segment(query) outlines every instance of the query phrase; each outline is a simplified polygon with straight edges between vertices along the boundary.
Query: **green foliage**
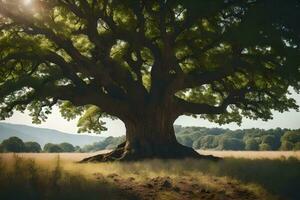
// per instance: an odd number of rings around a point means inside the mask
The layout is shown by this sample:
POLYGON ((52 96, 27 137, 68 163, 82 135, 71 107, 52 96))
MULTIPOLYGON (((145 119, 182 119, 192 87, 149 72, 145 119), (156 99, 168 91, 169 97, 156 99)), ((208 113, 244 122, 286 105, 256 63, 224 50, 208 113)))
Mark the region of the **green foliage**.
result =
POLYGON ((299 150, 300 136, 300 130, 296 130, 292 131, 288 131, 282 136, 281 141, 281 145, 280 149, 283 150, 299 150))
POLYGON ((26 152, 31 152, 38 153, 42 151, 40 144, 39 144, 36 142, 25 142, 25 146, 26 152))
POLYGON ((265 135, 264 137, 263 135, 262 142, 262 143, 267 144, 271 147, 272 150, 275 150, 279 148, 280 146, 279 140, 276 140, 276 137, 273 135, 265 135))
MULTIPOLYGON (((277 128, 277 129, 264 130, 260 129, 251 129, 237 130, 233 131, 226 129, 215 128, 193 127, 184 127, 176 125, 175 124, 174 128, 176 132, 176 136, 179 143, 191 147, 195 149, 205 149, 228 150, 242 150, 255 151, 260 150, 264 151, 275 150, 296 150, 300 144, 296 143, 294 144, 290 142, 283 141, 284 135, 290 135, 291 130, 277 128), (296 149, 296 144, 298 145, 296 149)), ((95 143, 91 145, 87 145, 82 148, 82 151, 86 152, 90 152, 102 150, 107 149, 114 149, 120 144, 125 141, 125 135, 121 137, 109 137, 102 141, 95 143)), ((297 132, 296 130, 291 132, 297 132)))
POLYGON ((95 133, 99 133, 102 131, 108 130, 104 127, 105 123, 106 122, 101 121, 100 118, 103 117, 103 114, 99 107, 95 106, 91 106, 87 108, 85 112, 80 118, 78 122, 77 126, 80 127, 78 132, 80 133, 83 132, 89 132, 94 131, 95 133))
POLYGON ((0 152, 32 152, 36 153, 41 152, 41 146, 36 142, 26 142, 24 143, 20 138, 16 137, 12 137, 6 140, 3 140, 1 144, 0 145, 0 152))
POLYGON ((277 128, 277 129, 264 130, 260 129, 251 129, 237 130, 233 131, 226 129, 215 128, 193 127, 183 127, 175 125, 174 129, 175 129, 178 141, 182 143, 182 138, 190 138, 185 140, 188 141, 193 140, 193 145, 188 146, 198 149, 207 149, 230 150, 260 150, 259 145, 262 145, 263 149, 272 150, 279 150, 283 136, 283 135, 289 132, 289 130, 277 128))
POLYGON ((300 142, 296 142, 298 143, 295 143, 293 151, 294 150, 299 151, 300 149, 300 142))
MULTIPOLYGON (((26 142, 24 143, 20 138, 16 137, 12 137, 8 139, 3 141, 0 145, 0 152, 27 152, 38 153, 42 151, 40 144, 36 142, 26 142)), ((74 152, 76 151, 80 152, 81 150, 79 146, 74 147, 73 145, 69 143, 65 143, 57 144, 47 143, 44 147, 44 152, 54 153, 59 152, 74 152)))
POLYGON ((75 152, 81 153, 82 151, 83 150, 79 147, 81 146, 75 146, 74 149, 75 152))
POLYGON ((120 136, 122 137, 109 137, 105 138, 105 140, 98 142, 92 143, 94 144, 84 146, 82 149, 83 152, 91 152, 103 150, 108 149, 115 149, 117 146, 125 141, 125 136, 120 136))
POLYGON ((223 150, 244 150, 245 146, 244 142, 241 140, 234 138, 230 138, 225 137, 221 138, 221 139, 219 143, 219 147, 223 150))
POLYGON ((246 139, 245 146, 245 150, 251 151, 255 151, 259 149, 259 144, 255 139, 251 138, 247 140, 246 139))
POLYGON ((25 152, 26 150, 25 145, 22 140, 16 137, 12 137, 8 139, 3 141, 1 146, 2 146, 4 152, 25 152))
POLYGON ((55 153, 63 152, 63 149, 58 145, 50 143, 47 143, 44 147, 44 152, 55 153))
POLYGON ((101 118, 108 116, 116 116, 122 120, 135 110, 150 108, 155 103, 162 104, 157 99, 163 95, 169 101, 165 103, 179 110, 178 115, 186 114, 201 117, 220 124, 232 122, 241 123, 242 117, 267 120, 272 119, 272 109, 281 112, 299 108, 294 99, 288 95, 292 89, 299 93, 300 62, 299 51, 300 39, 298 20, 300 16, 299 0, 240 1, 236 0, 220 1, 203 0, 177 1, 118 1, 114 0, 80 1, 33 1, 31 7, 15 1, 0 1, 0 103, 0 118, 4 119, 12 115, 15 110, 24 111, 29 110, 34 123, 40 123, 46 120, 51 111, 53 105, 59 104, 62 115, 67 119, 73 119, 84 113, 78 122, 79 132, 100 132, 106 129, 101 118))
POLYGON ((74 106, 71 102, 67 101, 62 101, 61 103, 60 101, 59 108, 60 108, 60 112, 62 116, 63 117, 68 120, 72 120, 76 119, 77 116, 82 114, 83 110, 83 108, 82 107, 78 107, 74 106))
POLYGON ((59 146, 62 150, 62 152, 74 152, 75 150, 75 148, 72 144, 68 143, 63 143, 59 144, 59 146))
POLYGON ((63 152, 72 152, 79 151, 80 153, 80 147, 74 147, 72 144, 68 143, 64 142, 66 143, 57 144, 47 143, 44 147, 44 152, 54 153, 63 152))
POLYGON ((288 151, 293 150, 294 146, 295 145, 291 142, 287 141, 283 141, 281 144, 281 145, 280 149, 284 151, 288 151))
POLYGON ((220 144, 218 144, 218 138, 216 136, 212 135, 205 135, 207 136, 199 137, 193 144, 193 148, 198 149, 211 149, 218 148, 216 147, 220 144))
POLYGON ((297 131, 289 131, 284 134, 282 138, 282 141, 287 141, 293 143, 295 143, 300 142, 300 132, 299 130, 297 131))
POLYGON ((263 143, 262 142, 259 146, 259 150, 262 151, 271 151, 272 149, 272 148, 269 144, 263 143))

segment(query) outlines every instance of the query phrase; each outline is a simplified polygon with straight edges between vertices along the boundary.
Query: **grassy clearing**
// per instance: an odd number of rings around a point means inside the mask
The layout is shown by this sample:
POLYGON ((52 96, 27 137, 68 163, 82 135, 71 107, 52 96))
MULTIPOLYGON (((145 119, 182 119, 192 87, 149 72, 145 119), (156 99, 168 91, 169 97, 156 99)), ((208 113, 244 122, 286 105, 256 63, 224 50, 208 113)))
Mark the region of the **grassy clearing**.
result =
MULTIPOLYGON (((300 199, 300 195, 298 191, 300 176, 300 161, 294 158, 268 159, 227 158, 220 162, 201 161, 189 160, 176 161, 172 160, 151 160, 140 162, 124 163, 78 164, 74 162, 88 156, 87 154, 60 154, 60 162, 57 162, 57 154, 20 154, 17 157, 12 154, 2 154, 2 169, 0 175, 0 199, 11 199, 7 195, 22 195, 22 199, 35 199, 29 194, 23 194, 29 191, 37 191, 33 194, 42 195, 48 199, 74 199, 85 196, 88 199, 133 199, 133 196, 122 196, 123 192, 113 182, 102 179, 95 179, 95 175, 103 177, 108 177, 112 174, 120 175, 124 180, 132 178, 138 182, 142 183, 157 177, 168 177, 175 182, 179 182, 183 179, 196 182, 203 188, 212 191, 224 192, 229 196, 235 186, 244 190, 248 190, 254 193, 260 199, 277 199, 277 197, 294 200, 300 199), (16 187, 22 191, 14 192, 16 187), (35 188, 36 181, 39 187, 35 188), (53 187, 56 182, 57 188, 53 187)), ((157 195, 157 199, 181 199, 179 194, 168 191, 158 191, 157 195)))

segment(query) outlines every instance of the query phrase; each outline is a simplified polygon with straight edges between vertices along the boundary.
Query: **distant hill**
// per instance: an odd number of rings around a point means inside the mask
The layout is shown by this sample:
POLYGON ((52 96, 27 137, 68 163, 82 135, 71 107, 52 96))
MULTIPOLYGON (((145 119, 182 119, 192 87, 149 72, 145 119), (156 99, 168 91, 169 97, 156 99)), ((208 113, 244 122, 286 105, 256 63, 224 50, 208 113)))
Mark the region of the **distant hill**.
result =
POLYGON ((104 137, 88 135, 78 134, 74 134, 66 133, 55 130, 49 129, 39 128, 23 125, 12 124, 6 123, 0 123, 0 142, 1 142, 6 139, 13 136, 19 137, 21 139, 25 142, 30 141, 34 141, 39 143, 42 147, 47 143, 52 143, 59 144, 57 143, 67 142, 73 144, 74 146, 78 146, 77 145, 81 147, 85 145, 90 144, 104 140, 104 137))

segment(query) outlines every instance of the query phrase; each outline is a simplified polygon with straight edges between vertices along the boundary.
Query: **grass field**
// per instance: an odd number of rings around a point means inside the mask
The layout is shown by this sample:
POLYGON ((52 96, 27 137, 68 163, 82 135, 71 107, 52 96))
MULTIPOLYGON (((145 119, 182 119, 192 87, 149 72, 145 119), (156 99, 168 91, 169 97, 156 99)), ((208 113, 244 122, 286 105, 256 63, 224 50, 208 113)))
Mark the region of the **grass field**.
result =
POLYGON ((287 159, 292 157, 300 160, 300 151, 223 151, 203 150, 199 150, 197 151, 201 154, 208 155, 213 155, 219 157, 225 158, 229 157, 236 158, 257 159, 287 159))
MULTIPOLYGON (((128 199, 225 199, 271 199, 288 199, 295 200, 300 199, 299 189, 300 169, 299 152, 211 152, 215 155, 225 157, 223 161, 215 162, 203 160, 198 161, 192 160, 150 160, 141 162, 123 163, 97 163, 79 164, 75 162, 93 154, 46 154, 0 154, 0 199, 83 199, 128 199)), ((208 150, 200 152, 204 154, 209 154, 208 150)))

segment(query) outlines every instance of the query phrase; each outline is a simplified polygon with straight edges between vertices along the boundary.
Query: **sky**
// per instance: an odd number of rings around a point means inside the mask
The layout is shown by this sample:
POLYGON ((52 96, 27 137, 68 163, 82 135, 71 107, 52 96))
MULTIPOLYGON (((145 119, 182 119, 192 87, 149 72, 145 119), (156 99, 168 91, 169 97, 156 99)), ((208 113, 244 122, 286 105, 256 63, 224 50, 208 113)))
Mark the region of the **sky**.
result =
MULTIPOLYGON (((274 116, 274 119, 267 122, 260 120, 254 120, 244 119, 240 127, 235 123, 231 123, 223 126, 219 126, 218 124, 208 122, 207 120, 201 119, 197 119, 190 117, 186 116, 182 116, 178 118, 175 122, 176 125, 189 126, 199 126, 211 128, 214 127, 228 128, 233 130, 237 129, 258 128, 267 129, 280 127, 281 128, 285 128, 296 129, 300 128, 300 112, 296 112, 295 110, 290 110, 289 112, 281 113, 277 112, 273 112, 274 116)), ((28 115, 28 113, 23 113, 16 112, 12 117, 0 122, 4 122, 18 124, 22 124, 36 127, 53 129, 68 133, 77 133, 77 120, 67 121, 61 117, 57 107, 54 107, 52 114, 49 116, 48 120, 40 125, 36 125, 31 123, 31 119, 28 115)), ((102 133, 99 135, 104 137, 108 136, 120 136, 125 134, 125 127, 123 123, 119 120, 103 119, 107 124, 108 131, 102 133)), ((293 93, 292 95, 296 100, 298 105, 300 105, 300 94, 293 93)))

